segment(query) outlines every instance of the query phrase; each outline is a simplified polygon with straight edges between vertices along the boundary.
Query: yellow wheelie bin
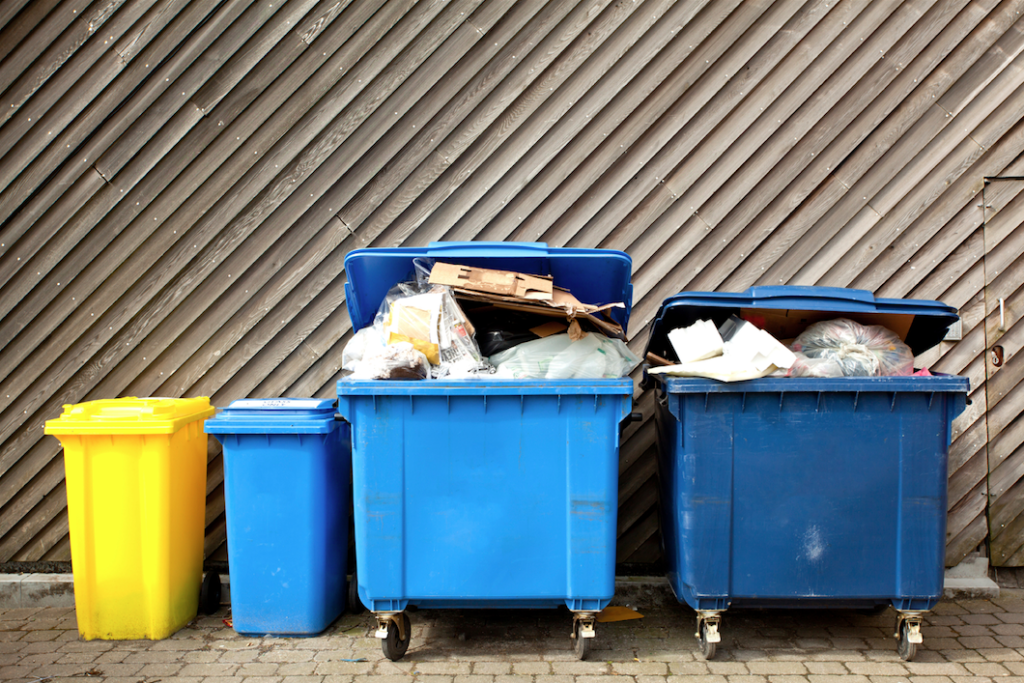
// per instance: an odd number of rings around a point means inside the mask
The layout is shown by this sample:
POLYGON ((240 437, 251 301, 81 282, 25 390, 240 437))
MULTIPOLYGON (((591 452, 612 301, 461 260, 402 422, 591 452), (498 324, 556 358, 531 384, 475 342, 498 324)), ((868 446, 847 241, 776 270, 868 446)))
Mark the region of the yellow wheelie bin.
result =
POLYGON ((161 639, 169 636, 197 616, 201 586, 204 543, 207 443, 202 422, 216 412, 207 397, 183 399, 151 398, 122 398, 65 405, 61 417, 46 422, 45 433, 58 437, 64 449, 65 471, 77 621, 80 634, 84 639, 161 639))

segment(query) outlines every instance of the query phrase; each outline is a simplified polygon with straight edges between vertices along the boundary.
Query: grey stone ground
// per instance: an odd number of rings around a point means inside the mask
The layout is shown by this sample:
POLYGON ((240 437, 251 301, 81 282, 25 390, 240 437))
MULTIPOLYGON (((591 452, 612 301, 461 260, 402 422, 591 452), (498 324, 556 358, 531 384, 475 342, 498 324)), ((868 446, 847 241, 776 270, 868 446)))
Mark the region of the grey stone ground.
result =
POLYGON ((0 681, 15 683, 159 683, 495 683, 601 683, 605 677, 615 677, 615 683, 947 683, 1024 683, 1024 590, 1004 590, 999 598, 988 600, 945 600, 925 619, 924 640, 913 663, 900 661, 891 635, 896 614, 891 610, 875 616, 845 610, 728 611, 722 623, 723 640, 714 661, 703 661, 697 651, 694 612, 674 600, 666 588, 648 587, 616 599, 616 604, 628 604, 645 615, 644 619, 599 625, 588 661, 576 661, 570 649, 571 616, 568 611, 487 610, 483 611, 423 610, 412 612, 413 634, 409 653, 398 664, 383 659, 378 641, 371 637, 373 621, 369 614, 343 616, 322 636, 304 639, 241 637, 224 624, 230 610, 200 619, 164 641, 80 641, 73 609, 41 607, 7 610, 0 613, 0 681))

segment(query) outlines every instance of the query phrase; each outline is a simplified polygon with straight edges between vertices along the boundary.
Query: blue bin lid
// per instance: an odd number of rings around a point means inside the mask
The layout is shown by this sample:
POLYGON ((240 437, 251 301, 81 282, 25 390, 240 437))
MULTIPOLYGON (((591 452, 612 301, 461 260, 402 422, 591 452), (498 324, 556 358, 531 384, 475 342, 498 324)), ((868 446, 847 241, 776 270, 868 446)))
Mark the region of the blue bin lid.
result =
POLYGON ((807 325, 820 320, 844 317, 867 324, 884 324, 895 319, 887 316, 908 316, 909 322, 902 320, 905 341, 916 355, 933 347, 945 337, 949 327, 960 319, 956 309, 939 301, 908 299, 879 299, 867 290, 825 287, 791 286, 750 287, 743 293, 719 292, 682 292, 664 300, 653 322, 646 352, 669 358, 675 357, 667 336, 672 329, 688 326, 701 319, 711 319, 717 326, 730 316, 760 310, 798 312, 809 312, 807 325))
POLYGON ((204 429, 207 434, 298 434, 329 433, 338 427, 335 417, 336 400, 332 399, 300 398, 281 398, 259 399, 248 398, 234 401, 226 408, 205 422, 204 429))
POLYGON ((394 248, 371 248, 354 250, 346 256, 344 265, 348 280, 345 286, 346 302, 354 330, 359 330, 371 324, 389 289, 399 282, 415 279, 414 258, 430 258, 442 262, 553 277, 554 285, 568 289, 580 302, 597 305, 621 302, 627 307, 610 310, 609 315, 626 330, 632 301, 631 262, 630 255, 620 251, 600 249, 554 248, 544 243, 506 242, 435 242, 426 247, 394 248))

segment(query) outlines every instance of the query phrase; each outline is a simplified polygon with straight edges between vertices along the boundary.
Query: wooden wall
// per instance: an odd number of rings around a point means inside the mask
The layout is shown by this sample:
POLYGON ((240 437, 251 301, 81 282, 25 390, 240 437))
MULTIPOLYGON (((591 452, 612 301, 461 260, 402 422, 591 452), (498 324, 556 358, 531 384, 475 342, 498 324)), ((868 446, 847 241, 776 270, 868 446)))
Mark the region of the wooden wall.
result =
MULTIPOLYGON (((1021 381, 1024 182, 984 178, 1024 175, 1024 0, 517 0, 4 0, 0 16, 0 563, 69 559, 61 447, 41 429, 65 404, 121 395, 210 395, 218 406, 244 396, 332 396, 350 327, 345 306, 343 258, 353 247, 425 244, 434 240, 537 240, 551 245, 624 249, 634 257, 633 348, 643 351, 649 321, 663 298, 682 289, 741 290, 756 284, 815 284, 865 288, 884 296, 938 298, 962 309, 963 341, 945 343, 924 359, 936 369, 970 376, 973 404, 956 425, 951 454, 949 564, 987 542, 991 506, 993 562, 1024 562, 1024 385, 1021 381), (1001 366, 990 358, 997 343, 1005 349, 1001 366)), ((621 449, 619 561, 639 564, 659 559, 652 397, 637 393, 647 420, 626 430, 621 449)), ((212 559, 224 559, 222 468, 217 442, 211 442, 206 549, 212 559)))

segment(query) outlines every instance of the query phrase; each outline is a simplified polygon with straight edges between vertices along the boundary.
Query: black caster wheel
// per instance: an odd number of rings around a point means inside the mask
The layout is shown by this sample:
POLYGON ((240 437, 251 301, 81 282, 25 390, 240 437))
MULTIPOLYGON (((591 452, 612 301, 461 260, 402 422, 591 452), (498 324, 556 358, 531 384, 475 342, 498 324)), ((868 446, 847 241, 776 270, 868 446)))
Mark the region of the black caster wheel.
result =
POLYGON ((704 660, 712 660, 715 656, 718 643, 708 642, 708 627, 707 622, 702 621, 700 625, 700 635, 699 642, 700 652, 704 660))
POLYGON ((348 583, 347 587, 346 606, 346 611, 352 614, 361 614, 365 609, 359 597, 358 590, 358 578, 356 572, 354 571, 351 578, 348 583))
POLYGON ((407 614, 403 611, 400 616, 404 627, 405 635, 405 640, 401 639, 397 625, 393 622, 389 622, 387 633, 387 637, 381 641, 383 653, 386 658, 392 661, 399 661, 406 653, 408 649, 411 637, 411 623, 407 614))
POLYGON ((207 572, 202 582, 199 601, 199 608, 202 613, 208 615, 212 614, 219 609, 221 596, 221 583, 219 573, 214 571, 207 572))
POLYGON ((897 653, 903 661, 912 661, 916 655, 917 645, 909 641, 909 626, 907 621, 901 620, 899 624, 897 653))
POLYGON ((578 660, 582 661, 586 659, 588 649, 588 643, 589 639, 582 637, 580 625, 578 621, 574 622, 572 639, 573 643, 573 650, 578 660))

